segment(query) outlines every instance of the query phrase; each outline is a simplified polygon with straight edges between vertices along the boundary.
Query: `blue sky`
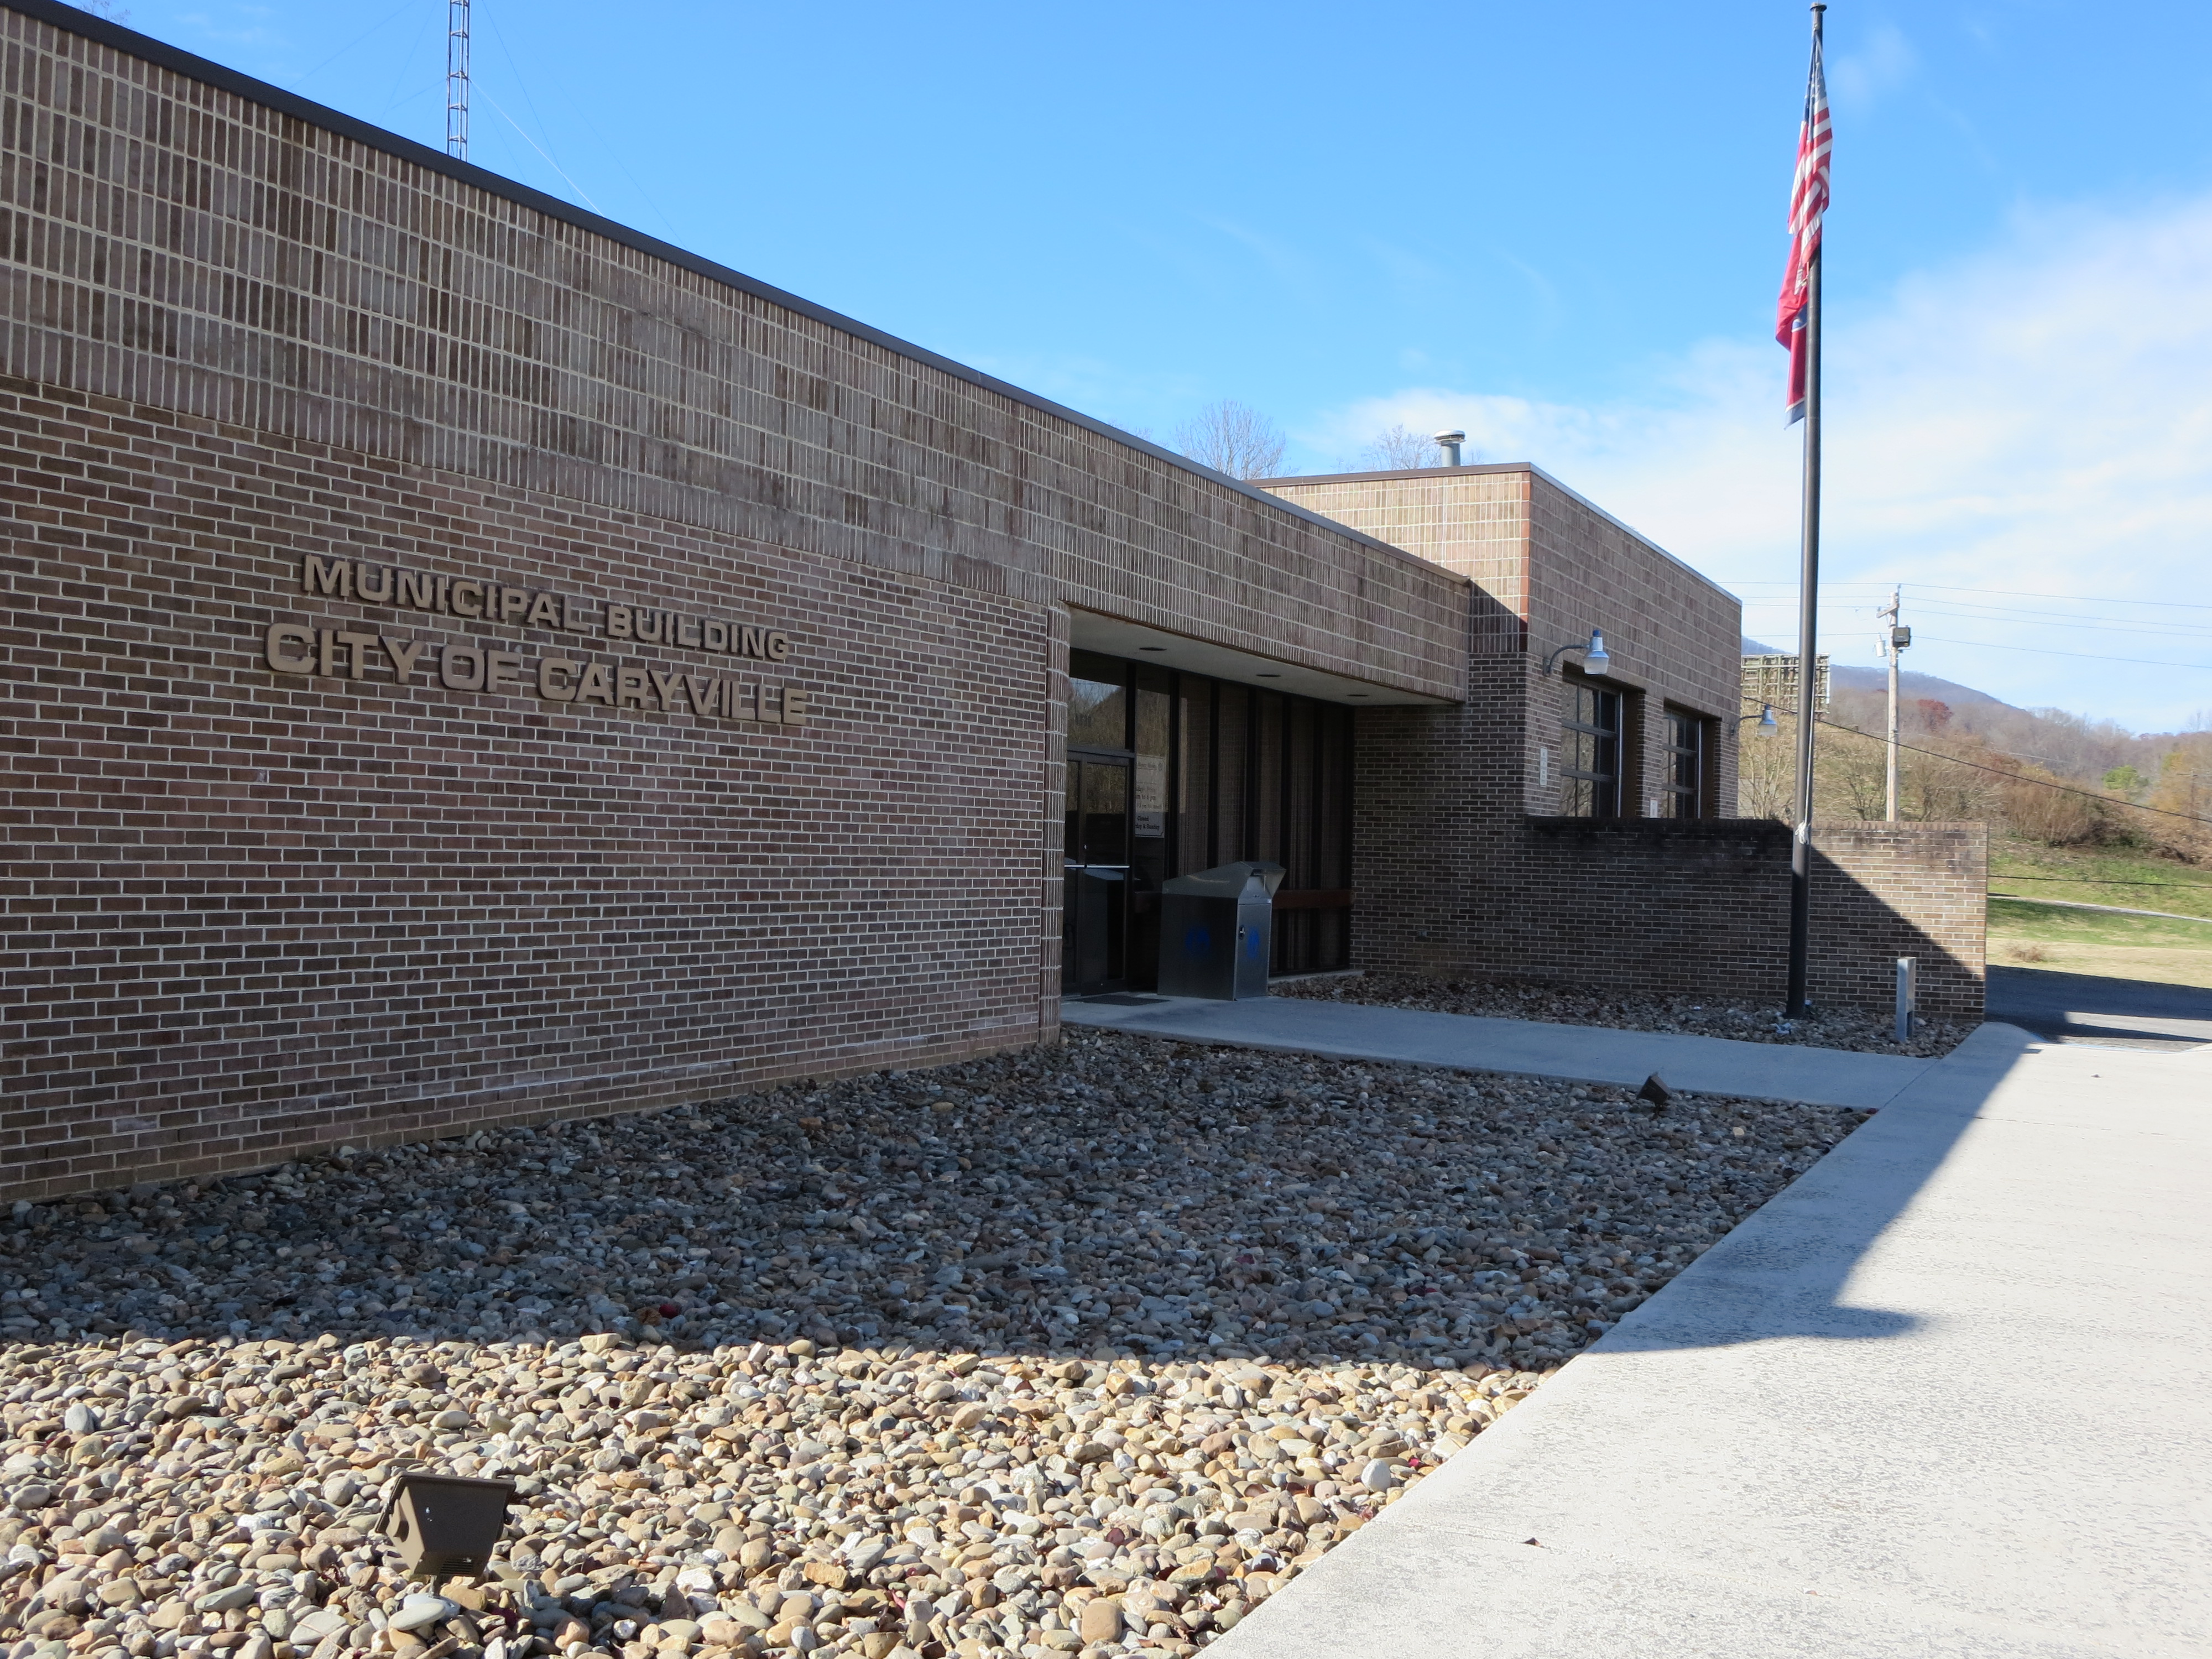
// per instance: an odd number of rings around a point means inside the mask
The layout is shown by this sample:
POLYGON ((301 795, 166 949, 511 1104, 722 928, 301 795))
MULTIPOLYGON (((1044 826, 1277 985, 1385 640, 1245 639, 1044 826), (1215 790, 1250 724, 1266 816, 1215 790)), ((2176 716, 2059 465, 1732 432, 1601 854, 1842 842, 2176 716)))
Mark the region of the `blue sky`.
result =
MULTIPOLYGON (((1784 644, 1793 635, 1796 443, 1779 422, 1783 353, 1768 340, 1806 55, 1807 12, 1796 3, 1434 9, 1280 5, 627 7, 477 0, 472 160, 1116 422, 1163 434, 1212 398, 1237 397, 1280 421, 1302 471, 1331 470, 1391 423, 1465 425, 1483 459, 1532 459, 1746 596, 1747 631, 1784 644)), ((2212 143, 2204 136, 2210 25, 2200 8, 2023 1, 1884 6, 1841 0, 1828 12, 1837 163, 1829 242, 1829 553, 1825 648, 1869 662, 1877 585, 1901 579, 1923 640, 1910 664, 2007 696, 2172 730, 2212 706, 2212 143)), ((423 142, 443 143, 444 3, 130 4, 129 25, 423 142)))

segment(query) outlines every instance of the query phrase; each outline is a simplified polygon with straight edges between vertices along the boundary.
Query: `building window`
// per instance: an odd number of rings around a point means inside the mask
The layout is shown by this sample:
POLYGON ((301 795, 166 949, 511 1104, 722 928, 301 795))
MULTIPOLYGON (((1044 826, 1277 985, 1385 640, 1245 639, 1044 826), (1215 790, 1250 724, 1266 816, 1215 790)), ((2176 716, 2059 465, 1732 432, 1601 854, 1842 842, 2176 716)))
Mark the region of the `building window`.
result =
POLYGON ((1620 816, 1620 783, 1621 746, 1621 696, 1589 684, 1566 683, 1566 708, 1563 721, 1561 814, 1567 817, 1607 818, 1620 816))
POLYGON ((1696 818, 1704 816, 1706 756, 1706 720, 1697 715, 1670 709, 1665 714, 1665 728, 1668 760, 1668 777, 1660 800, 1662 816, 1680 818, 1696 818))

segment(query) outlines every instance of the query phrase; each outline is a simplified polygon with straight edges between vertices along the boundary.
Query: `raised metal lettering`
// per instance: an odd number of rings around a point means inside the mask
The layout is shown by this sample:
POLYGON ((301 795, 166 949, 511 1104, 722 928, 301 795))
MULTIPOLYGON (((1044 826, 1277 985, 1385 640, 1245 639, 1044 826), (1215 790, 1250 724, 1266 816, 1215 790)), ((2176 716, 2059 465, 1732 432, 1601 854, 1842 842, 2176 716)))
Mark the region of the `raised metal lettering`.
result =
POLYGON ((389 636, 383 636, 382 641, 384 650, 392 665, 397 678, 404 683, 410 678, 418 661, 427 648, 427 642, 409 643, 398 641, 389 636))
POLYGON ((304 592, 349 598, 352 592, 352 567, 350 560, 340 559, 327 562, 317 556, 307 555, 302 562, 302 584, 304 592))
POLYGON ((484 652, 474 647, 448 644, 441 651, 440 663, 441 681, 448 689, 475 690, 483 688, 485 674, 484 652))
POLYGON ((556 657, 541 659, 538 677, 538 696, 548 700, 564 702, 574 701, 579 692, 574 678, 582 665, 570 659, 556 657))
POLYGON ((586 665, 579 680, 574 700, 579 702, 595 702, 611 707, 615 700, 611 678, 607 665, 593 661, 586 665))
POLYGON ((306 627, 285 623, 273 623, 265 631, 264 658, 271 671, 307 676, 315 672, 314 658, 296 653, 288 648, 295 647, 304 653, 316 643, 314 631, 306 627))

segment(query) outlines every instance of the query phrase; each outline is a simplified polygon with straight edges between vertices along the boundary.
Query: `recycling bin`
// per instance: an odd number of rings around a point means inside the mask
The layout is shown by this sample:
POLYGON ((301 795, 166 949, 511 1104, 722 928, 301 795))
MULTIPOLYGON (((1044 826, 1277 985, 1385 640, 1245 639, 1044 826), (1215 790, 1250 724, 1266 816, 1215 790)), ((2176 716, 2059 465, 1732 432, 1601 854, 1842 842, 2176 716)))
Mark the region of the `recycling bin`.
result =
POLYGON ((1285 874, 1284 866, 1261 861, 1238 861, 1166 881, 1161 889, 1159 990, 1162 994, 1213 1000, 1236 1000, 1266 996, 1272 951, 1272 900, 1285 874))

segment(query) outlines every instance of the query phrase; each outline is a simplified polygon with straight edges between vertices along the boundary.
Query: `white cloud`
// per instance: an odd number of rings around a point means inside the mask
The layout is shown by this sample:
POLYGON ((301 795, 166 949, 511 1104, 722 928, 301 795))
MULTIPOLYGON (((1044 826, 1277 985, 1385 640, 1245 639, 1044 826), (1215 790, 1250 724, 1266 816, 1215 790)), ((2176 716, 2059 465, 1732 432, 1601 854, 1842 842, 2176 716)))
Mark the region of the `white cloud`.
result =
POLYGON ((1833 99, 1838 105, 1869 106, 1908 82, 1918 66, 1918 57, 1901 31, 1886 23, 1873 29, 1863 47, 1838 58, 1828 64, 1828 77, 1833 99))
MULTIPOLYGON (((1827 644, 1842 659, 1870 660, 1872 595, 1843 585, 1902 580, 1923 640, 1911 664, 2024 703, 2069 707, 2148 729, 2172 729, 2212 698, 2212 198, 2126 214, 2051 210, 2021 216, 2000 248, 1903 281, 1877 304, 1832 312, 1828 333, 1824 578, 1827 644), (2056 625, 1941 615, 1973 602, 1932 585, 2075 596, 2078 602, 1989 594, 1987 603, 2039 612, 2056 625)), ((1710 342, 1652 373, 1640 396, 1597 408, 1550 405, 1477 392, 1413 387, 1331 412, 1298 435, 1316 458, 1350 453, 1394 422, 1425 429, 1461 423, 1484 459, 1530 459, 1746 596, 1784 602, 1796 568, 1800 441, 1780 425, 1784 353, 1758 338, 1710 342)), ((1747 611, 1747 630, 1771 638, 1792 629, 1789 602, 1747 611)))

